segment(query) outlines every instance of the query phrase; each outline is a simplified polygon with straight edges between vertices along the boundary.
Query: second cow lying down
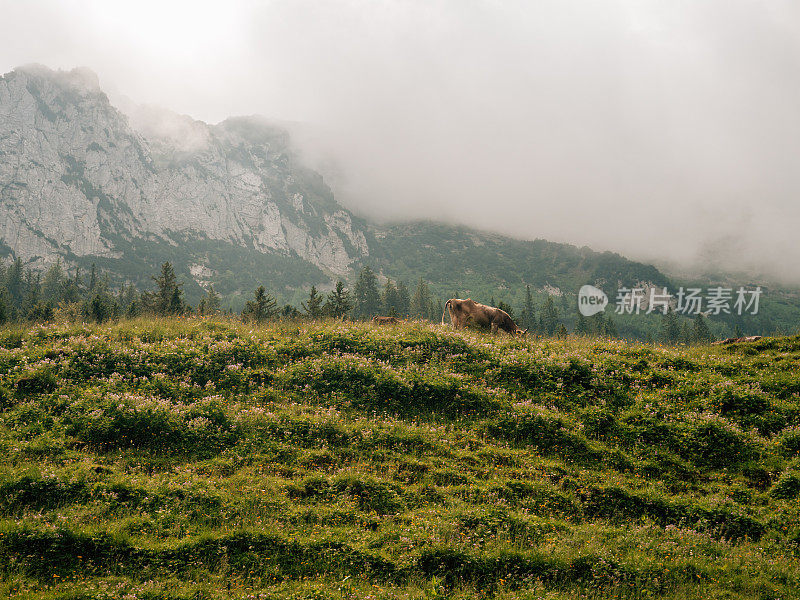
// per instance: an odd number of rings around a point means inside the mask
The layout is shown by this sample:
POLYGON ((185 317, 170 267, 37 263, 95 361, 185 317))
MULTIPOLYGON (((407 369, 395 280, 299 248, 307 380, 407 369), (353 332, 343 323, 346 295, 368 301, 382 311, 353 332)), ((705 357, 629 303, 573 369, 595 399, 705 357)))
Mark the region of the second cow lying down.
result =
POLYGON ((512 335, 526 334, 527 330, 520 329, 506 312, 501 309, 477 303, 469 299, 450 299, 445 304, 441 325, 445 325, 445 314, 449 311, 451 321, 454 329, 460 329, 467 326, 472 325, 491 329, 492 333, 496 333, 500 329, 512 335))

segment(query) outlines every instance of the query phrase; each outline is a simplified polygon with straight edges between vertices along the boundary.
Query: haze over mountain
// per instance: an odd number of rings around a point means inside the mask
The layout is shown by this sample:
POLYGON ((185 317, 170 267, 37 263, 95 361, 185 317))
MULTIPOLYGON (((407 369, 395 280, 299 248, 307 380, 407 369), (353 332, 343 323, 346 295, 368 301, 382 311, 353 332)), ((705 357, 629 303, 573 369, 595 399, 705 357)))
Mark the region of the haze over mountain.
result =
POLYGON ((494 290, 525 287, 578 286, 585 281, 666 282, 658 270, 611 255, 548 242, 521 242, 449 226, 377 227, 357 218, 339 205, 320 175, 299 163, 286 131, 258 117, 233 117, 213 126, 161 109, 127 104, 128 117, 110 103, 93 72, 83 68, 65 72, 31 64, 0 77, 0 239, 2 251, 38 269, 59 260, 75 266, 101 265, 116 280, 146 285, 160 261, 171 261, 188 279, 190 296, 211 282, 225 295, 240 295, 263 283, 285 297, 315 284, 325 287, 336 278, 345 278, 366 262, 389 277, 421 278, 450 288, 494 290))
POLYGON ((800 21, 796 2, 757 3, 715 0, 699 3, 614 0, 600 4, 587 1, 386 3, 364 2, 156 2, 135 2, 2 2, 0 72, 31 61, 67 69, 84 64, 98 71, 105 90, 216 123, 239 113, 307 123, 316 142, 313 153, 337 160, 337 179, 324 169, 340 204, 371 219, 430 218, 482 227, 529 239, 538 237, 618 251, 637 258, 728 270, 746 269, 757 275, 800 280, 800 247, 794 242, 798 213, 800 126, 796 111, 800 95, 797 74, 800 21))

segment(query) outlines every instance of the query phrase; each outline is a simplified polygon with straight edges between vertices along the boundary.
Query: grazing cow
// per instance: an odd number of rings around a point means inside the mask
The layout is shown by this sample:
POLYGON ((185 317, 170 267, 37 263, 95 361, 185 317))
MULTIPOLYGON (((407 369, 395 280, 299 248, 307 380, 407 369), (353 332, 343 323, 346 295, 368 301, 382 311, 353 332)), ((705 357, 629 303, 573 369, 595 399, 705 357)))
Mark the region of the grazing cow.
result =
POLYGON ((376 316, 372 319, 375 324, 380 326, 397 324, 399 322, 396 317, 388 316, 376 316))
POLYGON ((520 329, 506 312, 500 309, 477 303, 470 299, 450 299, 445 304, 441 325, 445 325, 445 314, 449 311, 451 321, 454 329, 460 329, 470 325, 474 325, 485 328, 489 327, 494 334, 500 329, 512 335, 520 335, 525 334, 527 330, 520 329))

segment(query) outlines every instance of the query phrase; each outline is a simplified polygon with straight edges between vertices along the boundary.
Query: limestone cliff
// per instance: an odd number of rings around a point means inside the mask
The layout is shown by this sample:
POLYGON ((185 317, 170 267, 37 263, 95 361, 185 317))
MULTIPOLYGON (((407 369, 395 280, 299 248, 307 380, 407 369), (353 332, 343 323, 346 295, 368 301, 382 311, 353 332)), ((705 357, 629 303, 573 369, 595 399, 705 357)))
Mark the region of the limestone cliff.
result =
POLYGON ((318 174, 302 166, 291 151, 287 133, 257 117, 232 118, 213 126, 159 109, 136 108, 124 114, 110 102, 93 73, 83 68, 65 72, 29 65, 0 77, 0 239, 6 251, 37 267, 61 257, 68 262, 101 261, 111 269, 118 259, 130 265, 148 248, 174 247, 188 270, 214 272, 218 265, 209 264, 207 247, 244 249, 257 256, 295 260, 282 265, 308 263, 310 280, 317 268, 322 278, 345 275, 354 263, 370 254, 365 225, 336 203, 331 192, 318 174))

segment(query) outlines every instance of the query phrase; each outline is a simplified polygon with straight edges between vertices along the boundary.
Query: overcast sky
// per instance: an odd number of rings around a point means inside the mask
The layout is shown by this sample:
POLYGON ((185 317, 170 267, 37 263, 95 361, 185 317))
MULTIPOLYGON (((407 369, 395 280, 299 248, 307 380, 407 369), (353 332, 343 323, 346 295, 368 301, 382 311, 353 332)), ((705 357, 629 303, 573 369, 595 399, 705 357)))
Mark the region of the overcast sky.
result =
POLYGON ((259 113, 274 119, 306 123, 315 151, 336 159, 336 176, 330 178, 340 202, 361 215, 378 219, 435 218, 500 231, 524 238, 543 238, 616 251, 641 259, 717 265, 800 281, 800 3, 795 0, 775 1, 706 0, 398 1, 303 1, 72 1, 0 0, 0 72, 34 61, 55 68, 91 67, 108 93, 162 106, 213 123, 232 115, 259 113))

